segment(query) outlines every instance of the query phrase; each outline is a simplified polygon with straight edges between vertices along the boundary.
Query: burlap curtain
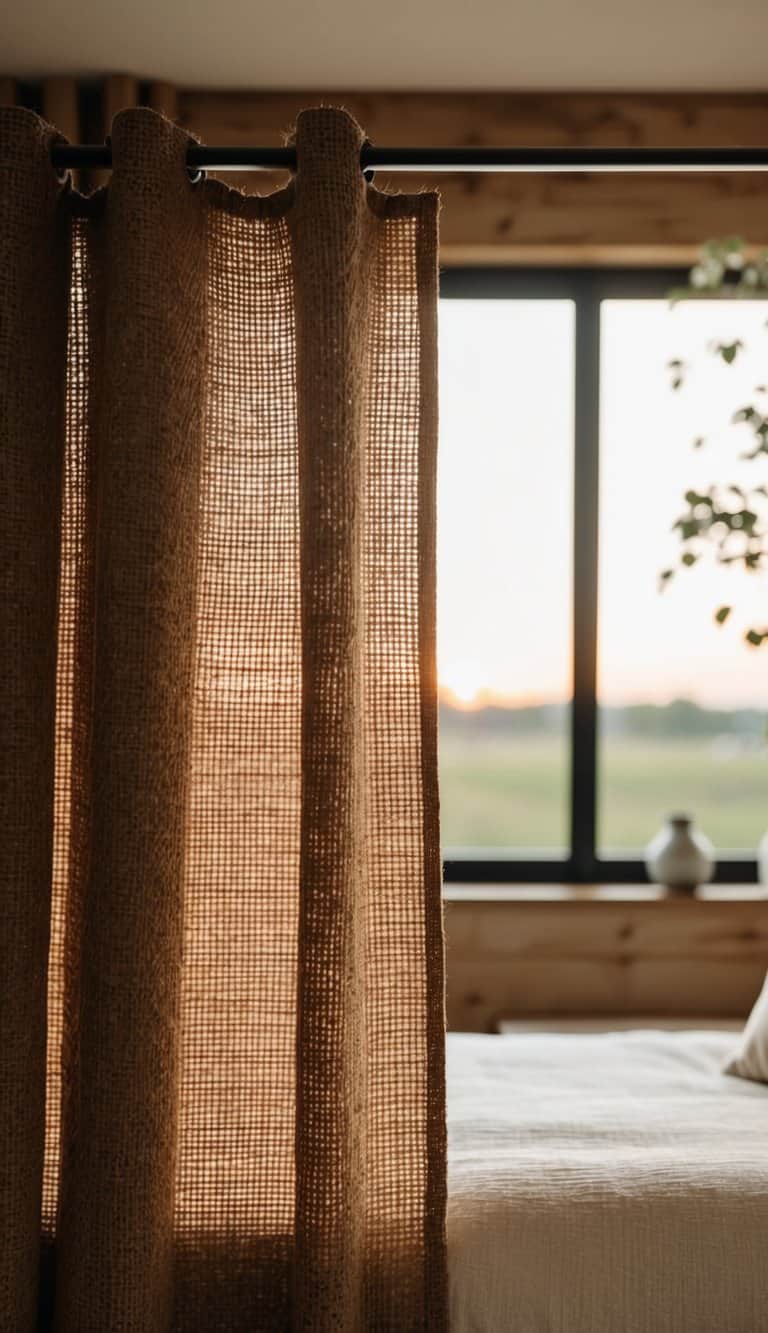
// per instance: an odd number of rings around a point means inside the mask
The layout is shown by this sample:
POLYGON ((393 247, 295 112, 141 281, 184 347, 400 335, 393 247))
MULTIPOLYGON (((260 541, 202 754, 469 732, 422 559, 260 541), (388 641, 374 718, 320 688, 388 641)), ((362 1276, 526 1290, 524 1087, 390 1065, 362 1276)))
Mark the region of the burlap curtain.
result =
POLYGON ((125 111, 113 123, 111 184, 86 200, 56 179, 48 159, 54 132, 27 111, 0 112, 0 384, 2 395, 0 527, 0 800, 0 1327, 9 1333, 137 1330, 436 1330, 445 1327, 443 1019, 434 655, 436 198, 385 196, 364 184, 359 169, 360 129, 341 111, 305 112, 297 127, 298 174, 283 192, 247 198, 214 181, 191 182, 185 169, 186 135, 151 111, 125 111))

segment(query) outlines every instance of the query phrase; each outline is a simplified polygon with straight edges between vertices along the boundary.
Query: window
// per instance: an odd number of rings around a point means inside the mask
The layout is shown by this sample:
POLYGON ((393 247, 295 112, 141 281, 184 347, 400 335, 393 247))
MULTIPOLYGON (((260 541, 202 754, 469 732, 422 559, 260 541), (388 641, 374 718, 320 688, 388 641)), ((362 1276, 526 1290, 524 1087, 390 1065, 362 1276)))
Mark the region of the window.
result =
POLYGON ((571 515, 573 417, 573 301, 545 300, 443 301, 440 319, 441 370, 438 559, 442 613, 439 622, 439 660, 444 699, 441 714, 442 818, 450 842, 468 848, 497 848, 499 856, 546 848, 551 856, 565 856, 568 843, 568 717, 571 659, 571 515), (516 699, 516 709, 494 707, 494 700, 516 699))
POLYGON ((742 390, 747 396, 766 375, 757 361, 727 368, 706 357, 706 340, 724 333, 754 342, 768 315, 764 302, 684 302, 670 309, 667 293, 687 277, 676 271, 453 270, 444 274, 441 287, 438 587, 438 645, 441 692, 440 762, 446 881, 627 881, 644 879, 642 849, 670 810, 689 809, 719 849, 717 879, 734 882, 755 879, 754 848, 768 821, 768 761, 763 742, 768 654, 746 649, 738 633, 717 629, 712 611, 734 593, 733 575, 710 566, 688 572, 659 596, 659 573, 680 551, 671 528, 687 488, 733 477, 734 440, 694 453, 689 441, 727 422, 742 390), (672 393, 667 363, 673 356, 698 359, 701 371, 681 395, 672 393))

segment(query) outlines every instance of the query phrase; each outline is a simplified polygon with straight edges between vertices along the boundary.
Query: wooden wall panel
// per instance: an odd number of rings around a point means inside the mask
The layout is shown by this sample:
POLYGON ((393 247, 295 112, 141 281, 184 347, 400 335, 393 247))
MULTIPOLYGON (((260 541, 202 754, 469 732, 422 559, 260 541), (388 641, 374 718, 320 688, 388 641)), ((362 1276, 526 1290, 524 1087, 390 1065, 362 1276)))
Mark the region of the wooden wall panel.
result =
POLYGON ((112 121, 115 115, 121 110, 139 105, 139 84, 137 79, 125 74, 113 74, 104 79, 102 86, 102 119, 105 137, 109 132, 112 121))
MULTIPOLYGON (((738 233, 756 244, 768 243, 768 182, 758 174, 629 176, 625 175, 498 175, 380 179, 378 183, 408 189, 437 184, 442 192, 442 259, 444 263, 689 263, 699 244, 710 237, 738 233)), ((414 94, 305 92, 263 93, 180 90, 178 101, 179 121, 210 143, 279 145, 302 105, 345 104, 375 143, 384 144, 580 146, 754 146, 768 143, 768 93, 730 94, 414 94)), ((262 176, 230 178, 247 189, 265 191, 281 182, 262 176)))
POLYGON ((56 76, 44 81, 42 89, 42 111, 46 120, 57 129, 71 142, 80 142, 81 134, 78 101, 78 87, 75 79, 56 76))
POLYGON ((174 85, 166 82, 154 82, 149 84, 147 92, 147 102, 151 108, 164 114, 169 120, 176 121, 179 115, 178 91, 174 85))
POLYGON ((641 1014, 745 1017, 768 971, 768 899, 757 896, 737 897, 732 893, 703 900, 666 899, 654 890, 639 898, 580 897, 578 889, 547 901, 511 893, 505 898, 461 897, 460 889, 450 893, 446 908, 448 1007, 449 1026, 455 1030, 492 1031, 500 1018, 573 1014, 641 1014))
MULTIPOLYGON (((87 135, 94 142, 104 136, 117 109, 145 102, 175 119, 209 143, 280 145, 301 107, 323 103, 347 106, 375 143, 399 145, 662 146, 754 146, 768 143, 768 91, 737 94, 433 93, 378 93, 311 91, 268 93, 176 89, 171 83, 115 74, 80 90, 99 111, 87 135)), ((702 240, 737 233, 756 245, 768 244, 768 181, 759 174, 679 175, 490 175, 378 178, 381 187, 409 189, 438 185, 443 196, 441 260, 445 264, 603 264, 691 263, 702 240)), ((40 84, 42 109, 69 135, 78 99, 72 79, 52 78, 40 84)), ((278 176, 236 174, 229 179, 238 186, 266 193, 283 182, 278 176)), ((13 80, 0 80, 0 100, 13 100, 13 80)))

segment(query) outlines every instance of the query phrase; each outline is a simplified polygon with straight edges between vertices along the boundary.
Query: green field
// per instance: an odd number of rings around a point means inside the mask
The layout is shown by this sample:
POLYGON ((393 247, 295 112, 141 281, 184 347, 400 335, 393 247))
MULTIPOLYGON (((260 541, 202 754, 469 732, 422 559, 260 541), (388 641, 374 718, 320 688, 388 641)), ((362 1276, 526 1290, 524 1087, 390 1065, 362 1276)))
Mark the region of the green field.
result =
MULTIPOLYGON (((689 812, 720 850, 752 849, 768 827, 768 750, 737 750, 700 738, 667 740, 612 737, 604 743, 599 771, 599 840, 601 849, 624 854, 643 848, 668 812, 689 812)), ((523 852, 533 849, 556 851, 565 847, 568 835, 568 766, 566 738, 552 735, 514 737, 455 736, 446 728, 442 732, 440 750, 443 848, 506 846, 523 852)))

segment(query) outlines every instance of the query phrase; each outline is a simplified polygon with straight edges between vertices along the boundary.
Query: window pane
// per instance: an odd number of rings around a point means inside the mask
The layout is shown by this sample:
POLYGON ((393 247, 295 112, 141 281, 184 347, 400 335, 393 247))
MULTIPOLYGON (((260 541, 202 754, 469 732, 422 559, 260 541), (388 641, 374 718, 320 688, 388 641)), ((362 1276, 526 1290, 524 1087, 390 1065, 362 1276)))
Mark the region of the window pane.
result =
POLYGON ((688 301, 671 308, 665 301, 605 301, 601 310, 601 428, 599 844, 604 853, 630 854, 643 848, 668 812, 689 811, 721 851, 752 850, 768 824, 768 762, 764 745, 764 715, 768 694, 768 654, 745 646, 744 629, 768 623, 766 576, 717 565, 707 547, 695 567, 679 572, 660 594, 659 572, 679 562, 682 546, 671 526, 686 508, 684 492, 735 481, 749 488, 765 481, 764 458, 752 463, 738 460, 751 438, 744 428, 729 424, 733 411, 755 400, 755 387, 766 381, 768 302, 688 301), (711 350, 712 341, 731 342, 741 338, 746 347, 729 366, 711 350), (673 392, 667 362, 678 357, 689 365, 682 388, 673 392), (713 619, 717 607, 733 603, 737 609, 721 629, 713 619), (691 447, 696 437, 706 437, 700 449, 691 447))
POLYGON ((568 701, 570 694, 571 592, 571 508, 573 436, 573 304, 567 301, 477 300, 442 300, 440 311, 440 426, 438 528, 438 646, 441 693, 440 761, 443 845, 446 853, 478 848, 561 855, 567 842, 568 772, 568 701))

